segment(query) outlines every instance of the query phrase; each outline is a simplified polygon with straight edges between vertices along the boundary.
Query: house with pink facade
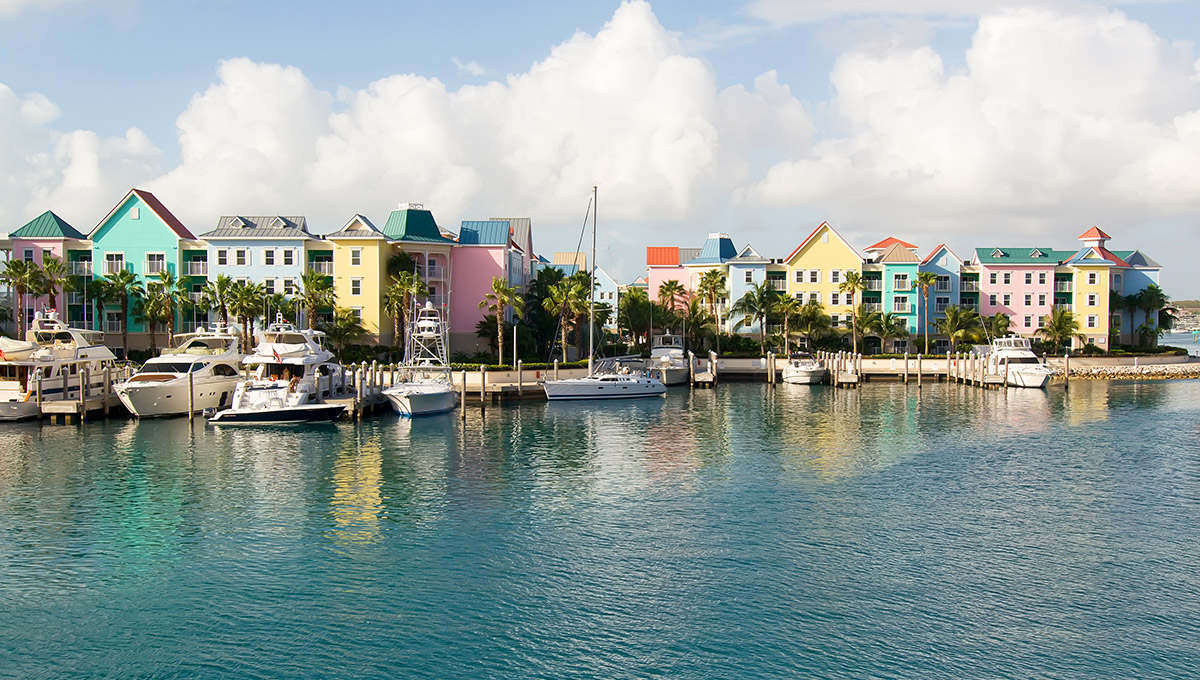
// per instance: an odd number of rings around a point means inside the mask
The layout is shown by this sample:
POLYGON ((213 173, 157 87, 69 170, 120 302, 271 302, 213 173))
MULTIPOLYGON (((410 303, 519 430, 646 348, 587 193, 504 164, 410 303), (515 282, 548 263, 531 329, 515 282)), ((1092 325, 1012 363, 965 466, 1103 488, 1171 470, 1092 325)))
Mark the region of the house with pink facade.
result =
POLYGON ((657 300, 659 287, 667 281, 673 280, 677 282, 690 292, 694 289, 691 284, 691 273, 684 264, 698 258, 701 252, 702 248, 685 248, 673 247, 648 247, 646 256, 648 292, 651 300, 657 300))
POLYGON ((1001 312, 1010 316, 1010 330, 1031 337, 1054 307, 1056 289, 1069 296, 1071 288, 1068 274, 1060 274, 1056 284, 1056 272, 1061 262, 1073 255, 1074 251, 1060 251, 1047 247, 1020 248, 1008 247, 976 248, 972 264, 978 267, 979 279, 979 314, 987 317, 1001 312))
MULTIPOLYGON (((68 266, 69 274, 81 276, 90 274, 90 261, 87 271, 74 270, 79 263, 70 262, 69 251, 89 251, 91 246, 86 236, 51 211, 46 211, 9 235, 12 245, 12 257, 42 266, 47 256, 56 257, 68 266)), ((49 296, 35 297, 27 294, 24 300, 19 302, 23 307, 26 325, 36 312, 49 304, 49 296)), ((78 312, 82 314, 83 306, 78 293, 66 293, 60 289, 55 294, 55 303, 64 319, 68 319, 68 294, 71 302, 78 302, 78 312)), ((75 318, 76 322, 82 323, 82 318, 75 318)))
MULTIPOLYGON (((525 252, 515 237, 514 230, 508 220, 462 221, 457 243, 450 252, 453 277, 450 293, 449 343, 451 352, 475 353, 489 350, 489 341, 476 335, 477 324, 489 313, 479 305, 492 289, 493 279, 500 278, 523 294, 530 275, 529 265, 534 255, 525 252)), ((532 236, 528 235, 527 245, 532 243, 532 236)), ((514 318, 509 310, 508 321, 514 318)))

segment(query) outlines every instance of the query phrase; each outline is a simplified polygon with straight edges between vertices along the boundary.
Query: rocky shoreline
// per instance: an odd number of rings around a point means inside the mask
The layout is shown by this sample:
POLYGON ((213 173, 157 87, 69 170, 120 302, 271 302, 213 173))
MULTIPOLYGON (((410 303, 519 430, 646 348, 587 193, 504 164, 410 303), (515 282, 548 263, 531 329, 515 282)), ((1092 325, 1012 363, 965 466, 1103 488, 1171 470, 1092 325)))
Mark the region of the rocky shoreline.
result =
MULTIPOLYGON (((1184 364, 1170 364, 1139 366, 1119 366, 1071 367, 1070 375, 1071 379, 1093 379, 1097 380, 1112 379, 1200 379, 1200 362, 1193 362, 1184 364)), ((1063 368, 1057 368, 1054 375, 1058 380, 1063 378, 1063 368)))

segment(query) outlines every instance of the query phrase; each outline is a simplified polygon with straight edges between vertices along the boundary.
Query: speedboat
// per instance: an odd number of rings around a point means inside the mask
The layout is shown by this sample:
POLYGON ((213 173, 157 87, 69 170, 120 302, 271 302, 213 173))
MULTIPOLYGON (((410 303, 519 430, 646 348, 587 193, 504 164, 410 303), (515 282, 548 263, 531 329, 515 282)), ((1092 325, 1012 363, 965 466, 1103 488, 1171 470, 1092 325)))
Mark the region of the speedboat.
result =
POLYGON ((782 372, 783 382, 791 384, 816 384, 823 381, 827 372, 824 366, 808 353, 801 352, 791 354, 782 372))
POLYGON ((543 384, 548 400, 590 400, 621 399, 664 396, 666 389, 665 385, 658 379, 644 374, 639 371, 610 360, 599 362, 595 371, 585 377, 547 381, 543 384))
POLYGON ((451 410, 457 405, 446 356, 446 333, 439 311, 428 300, 417 314, 411 316, 410 332, 406 340, 405 363, 397 369, 399 382, 383 391, 393 410, 402 416, 410 417, 443 413, 451 410))
POLYGON ((345 404, 327 403, 327 399, 347 396, 351 387, 345 370, 324 345, 325 334, 319 331, 298 329, 280 318, 261 333, 260 340, 253 353, 242 360, 243 366, 251 372, 251 378, 236 384, 230 409, 205 412, 209 422, 217 425, 264 424, 291 424, 334 421, 344 412, 345 404))
POLYGON ((188 412, 190 389, 193 413, 211 408, 219 409, 227 407, 240 379, 240 362, 245 356, 238 351, 239 334, 221 326, 215 326, 211 331, 202 327, 193 333, 177 334, 175 346, 163 350, 160 355, 147 361, 138 372, 123 382, 114 386, 114 391, 128 410, 137 417, 182 415, 188 412))
POLYGON ((1043 364, 1031 348, 1030 339, 1015 335, 994 339, 986 356, 986 370, 991 375, 1007 375, 1007 384, 1011 386, 1031 388, 1043 388, 1054 373, 1053 369, 1043 364))
POLYGON ((688 362, 684 349, 683 337, 678 335, 665 334, 652 336, 651 357, 643 363, 647 376, 656 377, 665 385, 678 385, 688 383, 689 369, 688 362))
POLYGON ((100 394, 104 388, 104 368, 114 366, 116 357, 102 342, 102 332, 73 328, 60 320, 56 311, 50 310, 36 313, 23 341, 7 339, 0 346, 0 420, 9 421, 38 417, 38 401, 78 399, 83 376, 87 375, 88 390, 92 394, 100 394))

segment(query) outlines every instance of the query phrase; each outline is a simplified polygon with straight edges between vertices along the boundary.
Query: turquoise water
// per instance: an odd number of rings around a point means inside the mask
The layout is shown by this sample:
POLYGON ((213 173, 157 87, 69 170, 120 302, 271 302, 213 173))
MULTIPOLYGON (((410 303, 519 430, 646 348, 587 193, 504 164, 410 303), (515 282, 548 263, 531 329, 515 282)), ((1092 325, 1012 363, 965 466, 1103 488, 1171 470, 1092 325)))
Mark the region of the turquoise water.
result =
POLYGON ((0 429, 0 677, 823 678, 996 678, 1197 677, 1200 664, 1200 382, 1076 382, 1065 390, 988 392, 957 386, 868 385, 858 390, 741 384, 623 404, 530 404, 413 421, 390 418, 304 430, 218 430, 177 420, 0 429))

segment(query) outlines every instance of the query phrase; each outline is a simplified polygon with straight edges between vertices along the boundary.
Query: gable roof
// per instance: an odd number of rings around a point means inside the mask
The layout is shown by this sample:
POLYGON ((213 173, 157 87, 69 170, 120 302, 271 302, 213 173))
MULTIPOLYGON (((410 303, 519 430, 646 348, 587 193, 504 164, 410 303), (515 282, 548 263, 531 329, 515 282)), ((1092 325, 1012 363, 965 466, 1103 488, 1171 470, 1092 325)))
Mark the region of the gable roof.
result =
POLYGON ((1126 267, 1130 266, 1125 261, 1103 247, 1084 247, 1074 254, 1065 264, 1076 265, 1116 265, 1126 267), (1089 257, 1089 255, 1094 255, 1094 257, 1089 257))
POLYGON ((313 238, 307 229, 306 218, 302 216, 248 216, 233 215, 219 217, 217 228, 200 235, 203 239, 226 238, 261 238, 302 239, 313 238))
POLYGON ((393 241, 450 244, 455 241, 444 236, 433 218, 432 213, 419 204, 404 203, 390 213, 382 231, 387 238, 393 241))
POLYGON ((737 250, 728 234, 720 233, 710 233, 702 247, 698 256, 685 262, 688 265, 721 264, 737 256, 737 250))
POLYGON ((802 249, 823 229, 827 229, 835 236, 857 257, 862 261, 862 257, 827 221, 823 221, 782 261, 785 262, 790 262, 797 253, 802 249))
POLYGON ((1112 237, 1098 228, 1099 227, 1094 226, 1093 227, 1078 237, 1078 240, 1107 239, 1108 241, 1112 237))
POLYGON ((86 237, 60 217, 48 210, 10 234, 7 238, 44 238, 85 239, 86 237))
POLYGON ((1134 250, 1130 251, 1114 251, 1114 254, 1126 262, 1129 267, 1161 268, 1161 265, 1147 256, 1139 250, 1134 250))
POLYGON ((676 247, 647 247, 646 252, 646 262, 647 266, 678 266, 680 263, 680 248, 676 247))
POLYGON ((960 265, 963 264, 963 260, 956 255, 946 244, 939 244, 930 252, 922 262, 923 265, 930 262, 943 250, 953 257, 960 265))
POLYGON ((531 218, 526 217, 520 218, 498 218, 494 217, 489 220, 503 221, 507 221, 511 228, 511 236, 514 242, 521 248, 523 252, 532 253, 533 249, 531 218))
POLYGON ((917 249, 917 246, 893 237, 889 237, 865 249, 865 253, 876 250, 886 250, 892 246, 898 244, 907 249, 917 249))
POLYGON ((180 238, 190 240, 196 240, 195 236, 150 192, 134 188, 130 190, 98 224, 89 232, 88 237, 92 237, 133 195, 140 200, 167 226, 180 238))
POLYGON ((888 246, 884 252, 877 258, 876 262, 891 264, 920 264, 920 259, 902 242, 897 240, 888 246))
POLYGON ((334 232, 326 234, 325 238, 367 238, 382 239, 386 238, 382 232, 366 217, 360 214, 354 214, 342 228, 334 232))
POLYGON ((459 236, 459 245, 506 245, 511 241, 512 230, 508 220, 472 220, 474 221, 462 221, 459 236))
POLYGON ((769 259, 762 256, 751 246, 747 244, 736 257, 730 259, 728 263, 735 264, 764 264, 769 263, 769 259))

